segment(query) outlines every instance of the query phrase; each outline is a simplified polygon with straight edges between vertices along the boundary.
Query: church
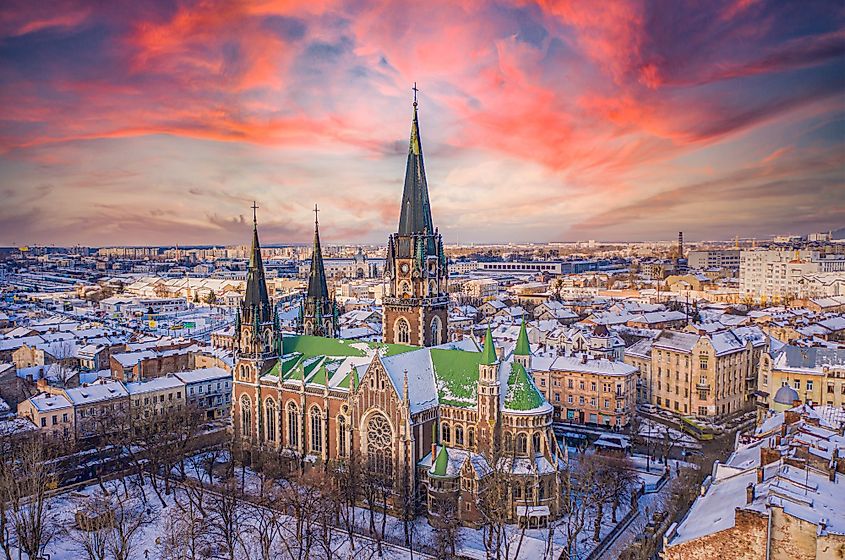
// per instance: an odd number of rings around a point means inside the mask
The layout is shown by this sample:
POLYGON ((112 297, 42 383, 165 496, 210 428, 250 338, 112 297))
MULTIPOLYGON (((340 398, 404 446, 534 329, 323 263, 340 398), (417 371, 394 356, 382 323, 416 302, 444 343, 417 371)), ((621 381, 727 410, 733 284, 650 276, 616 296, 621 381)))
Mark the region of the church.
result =
POLYGON ((267 290, 255 214, 245 296, 236 318, 236 358, 233 394, 234 436, 248 449, 278 453, 306 469, 360 458, 362 468, 383 482, 393 508, 398 510, 403 488, 412 488, 416 510, 426 511, 433 523, 447 511, 465 525, 481 526, 489 503, 484 497, 495 481, 506 480, 507 497, 499 501, 509 521, 540 527, 560 514, 560 472, 565 463, 552 429, 553 408, 533 383, 531 350, 524 324, 513 352, 507 355, 495 347, 489 329, 483 342, 467 339, 448 343, 448 263, 440 233, 433 225, 415 98, 398 231, 389 236, 384 274, 383 343, 340 340, 337 336, 337 307, 327 288, 316 217, 313 252, 306 296, 300 309, 297 335, 282 335, 276 310, 267 290))

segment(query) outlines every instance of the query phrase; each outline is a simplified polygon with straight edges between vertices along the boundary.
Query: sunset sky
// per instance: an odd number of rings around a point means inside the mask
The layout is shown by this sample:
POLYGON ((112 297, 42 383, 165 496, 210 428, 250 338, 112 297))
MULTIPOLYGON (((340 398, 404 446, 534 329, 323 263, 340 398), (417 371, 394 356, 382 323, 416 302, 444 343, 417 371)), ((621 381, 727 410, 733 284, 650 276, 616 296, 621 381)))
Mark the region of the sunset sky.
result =
POLYGON ((671 239, 682 229, 690 240, 825 231, 845 226, 845 4, 841 1, 766 2, 761 0, 571 1, 378 1, 134 2, 64 2, 5 0, 0 8, 0 244, 227 244, 248 242, 252 199, 258 200, 262 240, 267 244, 310 240, 315 202, 321 206, 321 232, 324 242, 382 242, 396 228, 411 118, 412 84, 419 83, 421 131, 434 218, 447 242, 671 239))

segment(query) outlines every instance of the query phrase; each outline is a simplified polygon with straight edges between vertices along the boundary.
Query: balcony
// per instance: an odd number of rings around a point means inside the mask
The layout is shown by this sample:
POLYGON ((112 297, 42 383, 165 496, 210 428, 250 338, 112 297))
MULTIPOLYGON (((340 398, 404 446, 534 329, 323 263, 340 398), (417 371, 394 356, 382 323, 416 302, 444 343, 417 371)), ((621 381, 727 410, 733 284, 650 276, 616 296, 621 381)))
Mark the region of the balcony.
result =
POLYGON ((696 385, 696 389, 700 391, 709 391, 710 387, 709 383, 697 383, 696 385))

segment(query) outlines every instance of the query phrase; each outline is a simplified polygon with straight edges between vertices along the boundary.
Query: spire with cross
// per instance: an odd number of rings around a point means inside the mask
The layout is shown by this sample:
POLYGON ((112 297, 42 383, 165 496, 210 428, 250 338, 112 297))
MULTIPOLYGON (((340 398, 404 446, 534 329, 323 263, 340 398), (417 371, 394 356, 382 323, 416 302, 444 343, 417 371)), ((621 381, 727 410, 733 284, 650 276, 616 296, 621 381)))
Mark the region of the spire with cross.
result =
POLYGON ((253 209, 253 218, 254 226, 257 226, 257 210, 259 207, 256 202, 257 201, 253 201, 253 204, 251 208, 253 209))
POLYGON ((415 81, 412 89, 414 93, 414 100, 413 104, 415 108, 418 105, 417 96, 419 90, 417 87, 417 85, 415 81))
POLYGON ((315 225, 318 224, 318 213, 319 211, 318 206, 315 202, 314 208, 315 218, 315 225))

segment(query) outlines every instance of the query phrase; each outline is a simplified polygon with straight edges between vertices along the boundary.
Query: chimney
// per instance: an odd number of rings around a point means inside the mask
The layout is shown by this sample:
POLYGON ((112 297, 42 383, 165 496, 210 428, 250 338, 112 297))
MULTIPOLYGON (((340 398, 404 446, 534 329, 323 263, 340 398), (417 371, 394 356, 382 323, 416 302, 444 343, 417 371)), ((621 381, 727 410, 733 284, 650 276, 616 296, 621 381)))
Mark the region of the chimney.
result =
POLYGON ((838 463, 838 459, 834 459, 829 462, 828 469, 829 481, 835 483, 836 483, 836 476, 838 463))
POLYGON ((755 488, 753 483, 749 483, 747 487, 746 488, 746 504, 750 504, 754 501, 755 495, 755 488))
POLYGON ((582 353, 581 356, 581 363, 586 365, 588 357, 586 353, 582 353))
POLYGON ((757 483, 759 484, 763 482, 764 478, 764 467, 760 466, 759 465, 756 469, 757 483))

